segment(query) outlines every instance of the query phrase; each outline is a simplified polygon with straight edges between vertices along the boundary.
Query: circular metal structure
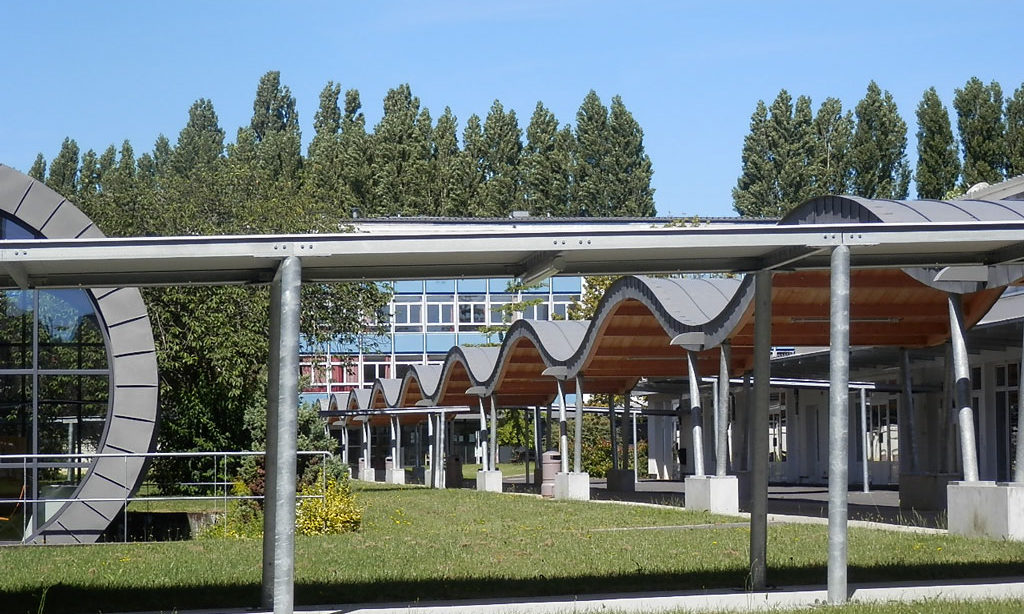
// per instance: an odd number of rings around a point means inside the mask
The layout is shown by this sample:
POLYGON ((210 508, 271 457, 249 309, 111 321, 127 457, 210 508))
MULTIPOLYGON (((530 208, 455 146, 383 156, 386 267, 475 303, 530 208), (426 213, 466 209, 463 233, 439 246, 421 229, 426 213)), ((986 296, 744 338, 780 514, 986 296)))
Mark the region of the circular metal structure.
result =
MULTIPOLYGON (((41 291, 26 287, 0 291, 8 308, 5 317, 31 320, 31 326, 18 350, 19 364, 6 364, 0 355, 0 393, 13 391, 13 382, 21 385, 21 404, 0 401, 0 416, 13 426, 21 415, 20 434, 6 435, 4 453, 37 453, 82 454, 80 458, 33 459, 17 471, 25 474, 23 492, 26 499, 55 499, 27 506, 21 541, 55 543, 93 543, 105 532, 142 480, 146 459, 140 456, 103 457, 152 451, 158 410, 158 373, 152 329, 140 292, 134 288, 103 288, 41 291), (52 312, 61 312, 70 325, 60 328, 47 318, 46 305, 53 303, 52 312), (92 434, 83 438, 88 420, 92 420, 92 434), (83 330, 91 331, 90 343, 82 342, 83 330), (83 420, 83 407, 92 409, 92 414, 83 420), (67 434, 46 438, 64 428, 67 434), (46 356, 57 355, 57 365, 46 356), (92 349, 91 359, 81 359, 92 349), (96 392, 83 394, 83 387, 96 392)), ((0 164, 0 219, 11 238, 96 238, 104 236, 85 214, 63 197, 36 180, 0 164)), ((8 363, 15 352, 7 349, 8 363)))

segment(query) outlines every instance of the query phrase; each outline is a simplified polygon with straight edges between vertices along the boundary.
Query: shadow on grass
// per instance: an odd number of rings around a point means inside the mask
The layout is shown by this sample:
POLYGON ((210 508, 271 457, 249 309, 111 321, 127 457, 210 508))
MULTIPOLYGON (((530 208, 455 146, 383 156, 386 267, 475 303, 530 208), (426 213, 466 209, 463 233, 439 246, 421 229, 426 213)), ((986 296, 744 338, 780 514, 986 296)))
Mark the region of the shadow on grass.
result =
MULTIPOLYGON (((462 599, 495 600, 573 595, 711 589, 742 592, 747 584, 744 570, 689 573, 666 573, 648 574, 639 570, 632 574, 604 576, 540 576, 524 579, 487 577, 351 583, 297 582, 295 589, 295 605, 322 605, 376 602, 407 602, 462 599)), ((260 591, 259 584, 220 585, 197 582, 193 585, 144 588, 89 588, 55 584, 47 590, 44 613, 49 614, 66 614, 74 612, 110 612, 144 610, 171 611, 184 609, 258 606, 260 591)), ((1010 564, 969 563, 950 565, 849 567, 850 582, 891 583, 905 581, 930 581, 948 579, 997 578, 1024 574, 1024 562, 1010 564)), ((820 565, 769 569, 768 579, 772 586, 824 585, 827 569, 820 565)), ((34 614, 39 610, 41 590, 0 593, 4 612, 34 614)))

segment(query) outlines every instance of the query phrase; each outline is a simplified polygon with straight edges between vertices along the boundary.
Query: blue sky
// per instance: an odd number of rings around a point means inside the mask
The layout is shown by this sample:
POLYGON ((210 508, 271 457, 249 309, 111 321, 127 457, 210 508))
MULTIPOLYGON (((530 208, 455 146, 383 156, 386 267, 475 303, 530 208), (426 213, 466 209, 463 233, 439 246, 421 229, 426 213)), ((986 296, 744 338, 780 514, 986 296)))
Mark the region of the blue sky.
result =
POLYGON ((972 76, 1000 82, 1007 95, 1024 83, 1024 66, 1017 29, 1024 16, 1024 4, 1012 2, 750 2, 452 1, 426 2, 195 2, 9 3, 0 44, 4 95, 0 99, 0 162, 26 171, 39 151, 51 160, 65 135, 76 139, 83 150, 131 140, 137 154, 149 150, 159 133, 175 141, 194 99, 210 98, 230 139, 249 119, 257 81, 266 70, 278 70, 297 99, 304 139, 308 142, 320 90, 330 80, 360 91, 370 126, 378 121, 385 92, 405 81, 436 118, 447 104, 463 124, 472 112, 484 116, 495 98, 516 111, 524 130, 537 100, 543 101, 563 123, 571 123, 585 94, 594 88, 606 103, 618 93, 641 124, 654 169, 655 202, 661 215, 732 215, 731 190, 740 171, 740 149, 757 99, 773 100, 780 88, 811 96, 815 104, 832 95, 852 109, 872 78, 892 93, 910 128, 909 156, 914 164, 914 110, 925 88, 934 86, 949 107, 955 90, 972 76))

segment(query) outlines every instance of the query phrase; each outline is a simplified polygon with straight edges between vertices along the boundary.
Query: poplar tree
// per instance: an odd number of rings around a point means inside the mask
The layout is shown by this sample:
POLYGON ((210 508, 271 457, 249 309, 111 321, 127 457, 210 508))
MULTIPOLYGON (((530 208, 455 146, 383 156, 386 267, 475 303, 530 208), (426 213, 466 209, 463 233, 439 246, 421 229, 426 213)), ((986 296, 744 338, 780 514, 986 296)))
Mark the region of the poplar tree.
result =
POLYGON ((179 134, 178 140, 170 159, 170 170, 180 176, 208 176, 212 174, 216 165, 222 161, 224 150, 224 132, 219 125, 218 119, 212 103, 209 99, 201 98, 190 107, 188 121, 179 134))
POLYGON ((956 89, 953 104, 958 116, 958 130, 964 154, 962 187, 967 188, 979 182, 997 183, 1003 179, 1007 159, 1002 92, 1000 85, 993 80, 987 87, 976 77, 971 77, 962 89, 956 89))
POLYGON ((74 139, 65 138, 58 154, 52 160, 46 182, 48 186, 59 194, 71 196, 77 193, 79 165, 79 148, 74 139))
POLYGON ((906 198, 909 190, 910 168, 906 156, 906 124, 900 116, 891 94, 887 91, 883 92, 872 80, 868 86, 866 96, 856 105, 855 112, 857 120, 852 142, 850 157, 853 190, 856 195, 868 198, 888 198, 899 199, 906 198))
POLYGON ((384 100, 384 112, 372 135, 372 157, 371 172, 372 178, 370 214, 380 216, 415 215, 426 208, 426 179, 429 162, 429 140, 425 140, 425 132, 420 114, 420 100, 412 95, 408 83, 389 90, 384 100))
POLYGON ((29 176, 39 181, 45 181, 47 166, 46 160, 42 153, 38 153, 33 163, 28 172, 29 176))
POLYGON ((1005 112, 1006 120, 1006 130, 1005 137, 1007 161, 1006 168, 1008 178, 1024 174, 1024 84, 1016 89, 1012 97, 1007 99, 1005 112))
POLYGON ((99 174, 98 158, 94 150, 89 149, 82 155, 81 166, 79 174, 78 197, 89 194, 95 193, 98 188, 100 179, 99 174))
POLYGON ((852 112, 843 113, 841 100, 830 97, 825 99, 817 111, 813 122, 814 144, 812 182, 815 188, 816 196, 832 194, 847 194, 850 189, 850 168, 848 158, 854 126, 852 112))
POLYGON ((775 141, 773 154, 776 159, 776 166, 779 176, 779 190, 783 209, 783 213, 801 204, 817 194, 813 185, 813 165, 815 154, 813 125, 813 116, 810 97, 800 95, 791 110, 788 103, 790 95, 784 91, 780 95, 786 103, 778 108, 773 104, 771 110, 771 117, 775 141))
POLYGON ((357 89, 348 89, 345 94, 344 105, 339 138, 341 161, 341 178, 351 195, 353 206, 357 213, 362 213, 368 202, 371 179, 372 142, 366 133, 365 122, 360 96, 357 89))
POLYGON ((484 180, 483 196, 477 216, 500 217, 519 207, 521 198, 520 160, 522 153, 522 133, 514 110, 505 111, 500 101, 494 100, 483 126, 483 156, 482 165, 484 180))
POLYGON ((572 160, 571 153, 572 134, 568 127, 560 129, 559 123, 554 114, 538 101, 526 131, 526 142, 522 159, 523 198, 528 211, 535 216, 563 216, 568 215, 571 186, 572 160))
POLYGON ((777 175, 773 159, 767 106, 763 101, 759 100, 751 117, 750 130, 744 140, 741 157, 742 161, 742 170, 736 186, 732 192, 735 210, 743 217, 761 217, 779 215, 782 210, 777 184, 777 175))
POLYGON ((468 119, 463 132, 463 148, 460 158, 459 166, 463 192, 468 206, 465 215, 474 216, 480 210, 483 197, 485 173, 484 165, 486 150, 481 119, 478 115, 473 114, 468 119))
POLYGON ((607 160, 609 153, 609 142, 608 110, 603 104, 595 91, 591 90, 585 97, 578 111, 575 131, 576 141, 575 146, 573 194, 570 214, 580 216, 608 216, 612 209, 607 181, 607 160))
POLYGON ((609 157, 607 166, 610 206, 609 215, 638 217, 655 215, 654 190, 651 186, 653 170, 650 158, 646 153, 643 141, 643 131, 633 116, 626 108, 620 96, 614 96, 610 105, 609 122, 609 157))
POLYGON ((340 86, 330 81, 321 91, 319 107, 314 117, 314 132, 303 167, 303 193, 313 201, 310 206, 318 210, 318 225, 326 228, 331 225, 330 217, 347 217, 350 211, 359 205, 352 192, 351 186, 345 177, 345 164, 341 136, 342 114, 339 104, 340 86))
POLYGON ((465 198, 464 183, 461 175, 462 169, 461 153, 458 142, 457 129, 457 120, 450 108, 446 107, 434 126, 431 137, 431 149, 429 198, 428 208, 424 213, 436 216, 457 216, 468 210, 468 203, 465 198))
POLYGON ((915 176, 918 198, 941 199, 955 186, 960 173, 960 168, 957 145, 954 138, 947 109, 942 103, 934 87, 925 91, 916 111, 918 128, 917 133, 917 152, 918 158, 915 176))

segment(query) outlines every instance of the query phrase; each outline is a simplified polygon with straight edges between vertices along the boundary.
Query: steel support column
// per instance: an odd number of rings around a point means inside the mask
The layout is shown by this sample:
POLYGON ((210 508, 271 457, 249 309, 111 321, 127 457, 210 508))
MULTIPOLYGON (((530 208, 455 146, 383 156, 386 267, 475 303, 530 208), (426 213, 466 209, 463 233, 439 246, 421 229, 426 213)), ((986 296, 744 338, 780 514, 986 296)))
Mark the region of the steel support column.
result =
POLYGON ((559 439, 560 471, 567 474, 569 470, 568 459, 568 442, 567 435, 566 404, 564 390, 564 384, 562 380, 556 378, 557 392, 559 403, 559 439))
POLYGON ((575 400, 575 416, 574 423, 575 431, 573 465, 573 471, 577 473, 582 473, 582 431, 583 409, 584 405, 583 400, 583 377, 577 376, 575 380, 576 387, 575 400))
POLYGON ((266 477, 262 580, 262 606, 273 609, 274 614, 292 614, 294 603, 294 545, 295 523, 298 396, 299 315, 300 311, 301 261, 296 257, 290 256, 281 261, 271 285, 270 348, 267 424, 266 477))
POLYGON ((427 431, 428 449, 427 453, 430 473, 430 485, 433 489, 437 487, 436 476, 436 459, 435 455, 436 445, 436 440, 434 424, 434 415, 427 413, 427 431))
POLYGON ((496 396, 493 394, 489 397, 490 401, 490 423, 488 431, 488 439, 491 456, 489 465, 491 470, 497 470, 499 459, 497 437, 498 428, 497 415, 497 407, 496 396))
POLYGON ((870 492, 869 466, 869 437, 870 433, 867 421, 867 411, 866 390, 862 387, 859 392, 860 402, 860 417, 861 425, 862 453, 861 457, 862 461, 863 492, 866 493, 870 492))
POLYGON ((750 536, 750 581, 752 590, 763 590, 766 586, 768 458, 768 418, 770 398, 770 360, 771 350, 772 280, 770 272, 760 271, 755 274, 754 372, 751 411, 748 418, 751 455, 750 462, 751 523, 750 536))
POLYGON ((1022 347, 1021 360, 1019 361, 1020 371, 1018 382, 1018 425, 1015 464, 1013 474, 1013 481, 1019 483, 1024 481, 1024 441, 1020 434, 1020 428, 1022 412, 1024 412, 1024 336, 1022 336, 1022 347))
MULTIPOLYGON (((534 441, 535 463, 534 471, 535 475, 534 483, 540 483, 536 478, 539 473, 538 469, 541 467, 542 458, 541 441, 541 411, 539 406, 533 406, 533 433, 534 441)), ((525 478, 529 481, 529 475, 525 478)))
POLYGON ((697 371, 698 352, 688 350, 687 357, 691 425, 693 452, 694 476, 699 477, 705 476, 705 472, 703 448, 703 420, 700 395, 699 382, 697 371))
POLYGON ((964 480, 968 482, 976 482, 979 478, 973 411, 971 404, 971 381, 969 361, 965 338, 965 327, 962 306, 962 299, 960 295, 948 294, 948 300, 954 372, 954 393, 959 427, 964 480))
POLYGON ((619 469, 619 454, 617 436, 614 395, 609 394, 608 403, 608 415, 610 426, 611 459, 613 471, 619 469))
POLYGON ((728 443, 729 389, 731 348, 729 343, 725 342, 720 347, 720 358, 718 384, 718 394, 716 430, 716 476, 723 476, 727 475, 728 443))
POLYGON ((903 406, 904 410, 900 419, 900 426, 908 444, 908 452, 906 461, 902 462, 901 470, 910 473, 917 473, 919 469, 918 448, 915 433, 916 424, 915 407, 913 393, 913 380, 910 368, 911 363, 909 353, 906 348, 901 348, 901 356, 900 371, 902 387, 903 406))
POLYGON ((479 436, 480 438, 479 445, 481 456, 481 467, 483 471, 488 471, 490 456, 488 450, 488 436, 486 419, 483 396, 478 397, 479 409, 479 436))
POLYGON ((841 245, 833 249, 831 257, 830 322, 830 373, 829 396, 828 553, 827 586, 828 602, 835 605, 847 602, 847 566, 848 474, 849 384, 850 302, 850 255, 848 246, 841 245))

